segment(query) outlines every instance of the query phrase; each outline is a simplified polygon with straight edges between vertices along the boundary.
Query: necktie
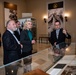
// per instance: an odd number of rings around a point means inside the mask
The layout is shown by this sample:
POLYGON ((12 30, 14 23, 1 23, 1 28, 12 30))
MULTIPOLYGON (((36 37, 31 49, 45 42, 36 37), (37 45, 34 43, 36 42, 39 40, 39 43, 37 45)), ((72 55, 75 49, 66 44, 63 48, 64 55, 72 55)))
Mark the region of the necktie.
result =
POLYGON ((28 30, 28 34, 31 41, 33 37, 32 38, 32 34, 30 30, 28 30))

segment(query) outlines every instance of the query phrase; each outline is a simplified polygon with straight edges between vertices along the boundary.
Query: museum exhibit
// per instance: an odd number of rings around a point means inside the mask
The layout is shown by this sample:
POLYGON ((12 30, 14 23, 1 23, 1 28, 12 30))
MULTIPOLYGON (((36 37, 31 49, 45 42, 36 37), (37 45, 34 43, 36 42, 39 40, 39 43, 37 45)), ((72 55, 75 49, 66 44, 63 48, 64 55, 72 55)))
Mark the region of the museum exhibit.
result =
POLYGON ((0 20, 0 75, 76 75, 76 32, 76 15, 76 0, 0 0, 0 15, 1 13, 0 20))

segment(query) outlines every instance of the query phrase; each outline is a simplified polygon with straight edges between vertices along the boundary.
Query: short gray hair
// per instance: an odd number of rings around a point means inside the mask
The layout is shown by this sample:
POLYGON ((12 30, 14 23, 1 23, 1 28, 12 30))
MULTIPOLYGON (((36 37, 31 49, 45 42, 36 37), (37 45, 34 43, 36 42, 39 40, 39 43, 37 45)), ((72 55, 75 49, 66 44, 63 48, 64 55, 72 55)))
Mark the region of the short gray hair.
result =
POLYGON ((8 20, 6 24, 6 28, 10 22, 15 20, 8 20))

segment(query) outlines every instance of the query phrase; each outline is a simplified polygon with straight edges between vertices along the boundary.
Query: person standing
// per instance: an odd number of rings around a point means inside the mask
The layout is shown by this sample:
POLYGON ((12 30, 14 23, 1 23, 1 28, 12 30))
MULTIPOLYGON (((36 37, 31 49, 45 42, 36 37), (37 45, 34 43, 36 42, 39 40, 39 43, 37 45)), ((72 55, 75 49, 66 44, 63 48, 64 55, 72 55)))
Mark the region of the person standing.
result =
POLYGON ((65 29, 61 28, 61 25, 60 21, 56 21, 54 27, 55 27, 53 31, 52 30, 51 34, 49 38, 49 41, 53 47, 54 55, 59 57, 56 58, 55 56, 56 60, 58 60, 62 57, 64 56, 65 52, 66 43, 65 42, 66 38, 69 39, 71 39, 71 37, 65 29))
MULTIPOLYGON (((20 23, 17 19, 16 23, 16 27, 17 27, 16 31, 14 31, 14 34, 20 43, 20 34, 22 30, 20 27, 20 23)), ((20 59, 18 66, 21 67, 22 67, 21 62, 21 61, 20 59)))
MULTIPOLYGON (((15 61, 21 58, 21 50, 22 46, 18 40, 14 35, 14 31, 16 30, 16 24, 14 20, 9 20, 6 25, 6 30, 3 34, 2 38, 3 46, 3 52, 4 52, 3 56, 4 54, 3 59, 3 64, 5 65, 15 61)), ((10 70, 8 66, 4 69, 6 69, 6 75, 17 75, 15 74, 16 72, 13 73, 13 74, 9 71, 11 71, 11 67, 10 70)), ((16 68, 12 68, 13 70, 16 68)), ((14 65, 13 67, 15 67, 14 65)))
POLYGON ((65 29, 61 28, 61 25, 59 21, 57 21, 56 20, 55 24, 54 28, 55 27, 53 31, 52 31, 50 36, 49 39, 49 40, 52 45, 53 46, 63 42, 65 42, 66 37, 67 39, 71 39, 71 37, 65 29))
POLYGON ((18 30, 14 31, 14 33, 18 40, 20 41, 20 34, 22 30, 20 27, 20 22, 18 21, 16 21, 16 25, 17 29, 18 30))
POLYGON ((35 44, 35 39, 34 41, 33 36, 31 30, 32 26, 32 22, 30 21, 26 21, 24 24, 24 26, 20 36, 20 42, 23 46, 22 51, 22 57, 30 56, 26 58, 24 58, 24 62, 25 66, 24 68, 24 72, 30 71, 31 70, 31 66, 32 58, 30 55, 32 54, 32 48, 33 50, 32 45, 35 44), (29 61, 29 62, 28 63, 28 61, 29 61))

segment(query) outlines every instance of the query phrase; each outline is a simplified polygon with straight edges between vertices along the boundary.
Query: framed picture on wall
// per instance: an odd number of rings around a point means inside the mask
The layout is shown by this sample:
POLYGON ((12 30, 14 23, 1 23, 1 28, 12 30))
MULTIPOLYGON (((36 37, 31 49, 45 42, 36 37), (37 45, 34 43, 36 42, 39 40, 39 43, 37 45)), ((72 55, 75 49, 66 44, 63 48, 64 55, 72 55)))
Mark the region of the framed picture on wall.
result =
POLYGON ((62 28, 64 24, 63 14, 64 10, 63 3, 63 1, 59 2, 51 3, 48 4, 48 33, 49 33, 53 30, 55 21, 57 20, 60 21, 62 28))
POLYGON ((11 19, 13 20, 17 20, 17 5, 11 3, 5 2, 4 3, 4 14, 5 26, 6 26, 7 21, 11 19))

